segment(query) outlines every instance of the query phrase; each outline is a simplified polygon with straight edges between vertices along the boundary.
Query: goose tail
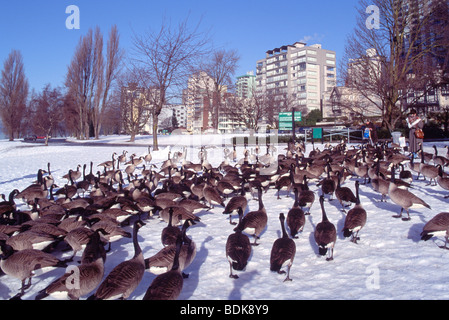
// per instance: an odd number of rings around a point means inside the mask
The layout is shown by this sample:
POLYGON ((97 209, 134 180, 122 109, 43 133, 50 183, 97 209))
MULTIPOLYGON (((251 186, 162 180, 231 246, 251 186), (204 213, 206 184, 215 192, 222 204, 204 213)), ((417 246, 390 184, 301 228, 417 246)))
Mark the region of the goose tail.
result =
POLYGON ((347 228, 343 230, 343 234, 345 238, 347 238, 351 236, 352 234, 352 232, 347 228))
POLYGON ((432 235, 425 232, 421 233, 421 240, 426 241, 430 240, 432 237, 432 235))
POLYGON ((328 248, 324 247, 321 247, 320 245, 319 249, 319 253, 321 256, 325 256, 327 254, 328 248))

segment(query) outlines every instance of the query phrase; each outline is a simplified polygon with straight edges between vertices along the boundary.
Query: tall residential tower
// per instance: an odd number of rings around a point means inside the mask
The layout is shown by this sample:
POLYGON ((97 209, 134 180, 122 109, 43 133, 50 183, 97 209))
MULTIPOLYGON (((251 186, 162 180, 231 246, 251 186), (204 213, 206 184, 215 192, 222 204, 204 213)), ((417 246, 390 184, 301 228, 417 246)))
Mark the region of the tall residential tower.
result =
POLYGON ((273 97, 278 103, 279 111, 289 111, 294 107, 309 112, 316 109, 321 110, 323 105, 336 83, 336 55, 335 51, 322 49, 322 45, 318 44, 308 46, 302 42, 297 42, 291 45, 286 45, 267 51, 264 59, 257 61, 256 90, 256 94, 266 94, 273 97))

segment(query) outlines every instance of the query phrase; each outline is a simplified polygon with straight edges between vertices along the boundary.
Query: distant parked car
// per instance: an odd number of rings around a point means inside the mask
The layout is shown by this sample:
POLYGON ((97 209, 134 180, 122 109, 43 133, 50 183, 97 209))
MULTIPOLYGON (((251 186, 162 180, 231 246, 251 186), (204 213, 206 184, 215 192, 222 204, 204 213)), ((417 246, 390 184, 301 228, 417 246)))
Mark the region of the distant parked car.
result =
POLYGON ((28 136, 24 138, 24 141, 27 142, 45 142, 46 138, 46 136, 42 136, 32 135, 30 136, 28 136))

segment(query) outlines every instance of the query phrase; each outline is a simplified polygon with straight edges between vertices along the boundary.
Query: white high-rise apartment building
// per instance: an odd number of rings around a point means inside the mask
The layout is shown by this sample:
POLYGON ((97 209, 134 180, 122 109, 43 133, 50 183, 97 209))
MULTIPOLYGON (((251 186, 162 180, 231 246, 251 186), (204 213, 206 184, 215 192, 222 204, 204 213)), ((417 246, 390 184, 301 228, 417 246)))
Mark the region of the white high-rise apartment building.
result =
POLYGON ((287 45, 267 51, 264 59, 257 61, 256 90, 256 94, 267 94, 274 97, 275 101, 279 101, 279 111, 289 111, 294 107, 305 110, 309 112, 316 109, 321 110, 324 102, 336 84, 336 55, 335 51, 322 49, 322 45, 318 44, 308 46, 302 42, 297 42, 291 45, 287 45))

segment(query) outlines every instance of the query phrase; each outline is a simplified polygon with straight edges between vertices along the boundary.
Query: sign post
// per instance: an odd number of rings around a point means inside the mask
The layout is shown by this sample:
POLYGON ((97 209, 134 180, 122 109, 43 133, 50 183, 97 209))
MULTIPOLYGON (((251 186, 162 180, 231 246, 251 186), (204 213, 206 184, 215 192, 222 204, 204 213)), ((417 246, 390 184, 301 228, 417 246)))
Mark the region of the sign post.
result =
POLYGON ((296 128, 295 123, 297 122, 301 122, 302 120, 302 113, 300 112, 296 112, 295 108, 293 108, 293 112, 285 112, 279 113, 279 130, 291 130, 292 132, 292 136, 293 142, 295 139, 295 130, 296 128))

